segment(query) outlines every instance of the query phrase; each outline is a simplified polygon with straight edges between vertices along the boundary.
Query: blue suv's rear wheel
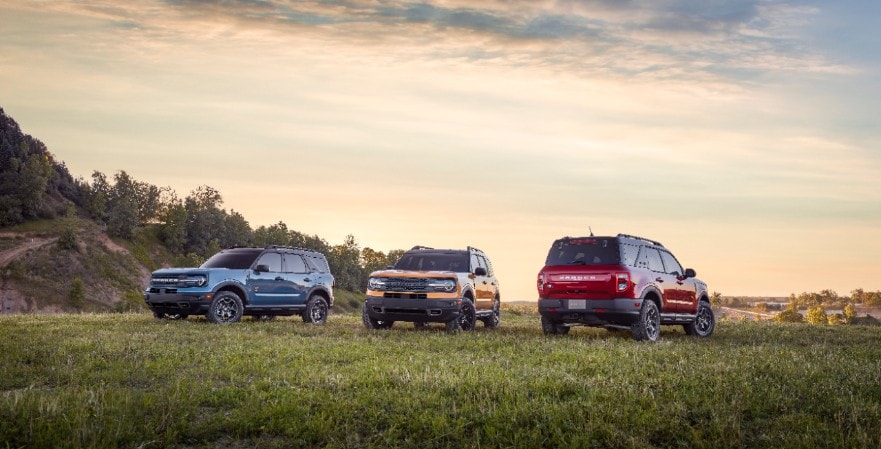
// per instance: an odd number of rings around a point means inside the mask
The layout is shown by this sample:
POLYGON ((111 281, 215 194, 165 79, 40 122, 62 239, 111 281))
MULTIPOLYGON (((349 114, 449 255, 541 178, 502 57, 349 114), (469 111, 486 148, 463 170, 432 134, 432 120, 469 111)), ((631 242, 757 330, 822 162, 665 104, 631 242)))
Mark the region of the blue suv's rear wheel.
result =
POLYGON ((303 314, 303 321, 307 323, 318 324, 322 324, 326 322, 328 315, 328 305, 326 300, 321 295, 313 294, 309 299, 306 306, 306 309, 303 314))

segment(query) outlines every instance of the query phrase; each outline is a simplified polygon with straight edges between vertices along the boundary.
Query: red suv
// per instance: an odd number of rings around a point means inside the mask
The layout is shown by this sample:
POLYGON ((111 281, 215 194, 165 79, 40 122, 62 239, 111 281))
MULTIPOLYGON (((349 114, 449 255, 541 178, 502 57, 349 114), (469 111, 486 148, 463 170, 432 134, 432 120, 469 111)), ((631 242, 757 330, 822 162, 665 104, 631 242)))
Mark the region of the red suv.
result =
POLYGON ((555 241, 549 251, 545 265, 538 275, 537 285, 539 296, 538 305, 544 334, 567 334, 571 326, 580 325, 604 327, 610 330, 630 329, 634 339, 656 341, 660 334, 660 325, 683 325, 686 334, 707 337, 713 333, 715 322, 705 283, 697 279, 695 271, 691 268, 683 269, 674 256, 659 242, 631 235, 619 234, 614 237, 565 237, 555 241))

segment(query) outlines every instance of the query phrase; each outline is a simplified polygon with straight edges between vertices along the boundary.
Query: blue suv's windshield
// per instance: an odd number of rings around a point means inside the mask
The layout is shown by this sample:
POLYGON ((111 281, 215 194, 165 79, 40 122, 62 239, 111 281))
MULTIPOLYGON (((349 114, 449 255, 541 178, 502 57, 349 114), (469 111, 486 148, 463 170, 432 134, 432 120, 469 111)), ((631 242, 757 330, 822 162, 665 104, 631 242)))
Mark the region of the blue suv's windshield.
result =
POLYGON ((216 254, 203 263, 200 268, 215 268, 238 269, 246 269, 250 268, 256 259, 261 253, 263 249, 237 249, 222 251, 216 254))

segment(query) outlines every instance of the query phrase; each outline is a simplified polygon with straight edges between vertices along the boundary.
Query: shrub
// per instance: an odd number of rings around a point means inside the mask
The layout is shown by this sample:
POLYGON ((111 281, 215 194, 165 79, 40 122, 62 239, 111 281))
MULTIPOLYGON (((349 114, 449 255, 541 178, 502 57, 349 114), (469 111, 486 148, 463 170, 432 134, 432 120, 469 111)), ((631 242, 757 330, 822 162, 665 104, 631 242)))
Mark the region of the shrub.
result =
POLYGON ((58 247, 65 250, 74 250, 77 246, 77 239, 75 231, 72 227, 65 226, 62 230, 57 241, 58 247))
POLYGON ((145 310, 146 306, 142 295, 136 291, 128 290, 123 295, 120 301, 115 307, 116 311, 121 313, 130 312, 136 312, 145 310))
POLYGON ((843 313, 844 311, 844 318, 847 323, 851 323, 853 319, 857 316, 857 312, 855 307, 852 303, 848 303, 844 308, 843 313))
POLYGON ((85 305, 85 288, 83 280, 79 277, 76 277, 72 282, 71 287, 68 293, 68 299, 70 306, 80 311, 85 305))
POLYGON ((191 252, 185 255, 181 255, 176 257, 173 262, 173 267, 199 267, 203 262, 204 264, 205 259, 197 254, 191 252))
POLYGON ((807 309, 806 318, 807 322, 813 324, 826 324, 828 321, 826 313, 824 309, 820 305, 816 305, 807 309))
POLYGON ((854 325, 873 326, 881 326, 881 322, 877 319, 870 315, 859 317, 855 317, 851 320, 850 324, 854 325))
POLYGON ((804 318, 796 309, 792 308, 788 308, 775 316, 775 321, 779 323, 800 323, 804 322, 804 318))
POLYGON ((846 324, 847 320, 846 322, 845 316, 841 313, 836 313, 828 315, 827 316, 827 323, 830 325, 835 325, 846 324))

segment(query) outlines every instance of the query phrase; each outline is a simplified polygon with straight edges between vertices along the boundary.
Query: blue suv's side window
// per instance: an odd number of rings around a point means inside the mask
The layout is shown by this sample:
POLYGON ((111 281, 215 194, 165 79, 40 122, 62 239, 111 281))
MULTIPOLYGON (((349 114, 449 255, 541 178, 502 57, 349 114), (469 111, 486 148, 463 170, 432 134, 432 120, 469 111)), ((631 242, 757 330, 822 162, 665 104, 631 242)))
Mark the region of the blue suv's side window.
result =
POLYGON ((295 273, 307 273, 308 271, 305 263, 302 257, 298 255, 294 254, 285 254, 286 272, 295 273))
POLYGON ((281 254, 277 253, 264 253, 258 260, 255 265, 264 265, 268 266, 268 272, 282 272, 282 261, 281 254))

